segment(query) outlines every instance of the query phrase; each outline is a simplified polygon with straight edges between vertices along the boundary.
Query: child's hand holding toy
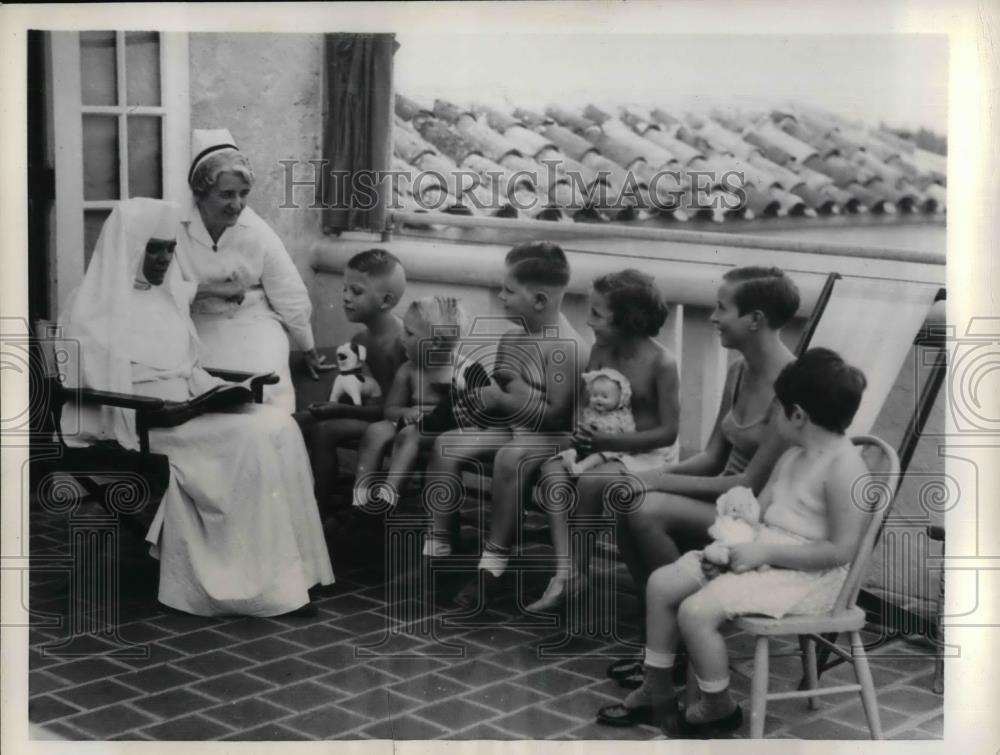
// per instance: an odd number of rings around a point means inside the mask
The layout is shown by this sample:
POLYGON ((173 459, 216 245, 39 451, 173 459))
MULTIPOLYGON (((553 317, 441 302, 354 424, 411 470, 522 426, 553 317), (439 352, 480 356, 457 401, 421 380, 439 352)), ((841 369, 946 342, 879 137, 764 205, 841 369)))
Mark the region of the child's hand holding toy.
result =
POLYGON ((708 532, 714 541, 702 551, 704 560, 721 567, 730 567, 731 548, 743 544, 752 543, 755 538, 757 526, 760 518, 760 507, 751 490, 742 486, 731 489, 717 499, 717 517, 708 532))

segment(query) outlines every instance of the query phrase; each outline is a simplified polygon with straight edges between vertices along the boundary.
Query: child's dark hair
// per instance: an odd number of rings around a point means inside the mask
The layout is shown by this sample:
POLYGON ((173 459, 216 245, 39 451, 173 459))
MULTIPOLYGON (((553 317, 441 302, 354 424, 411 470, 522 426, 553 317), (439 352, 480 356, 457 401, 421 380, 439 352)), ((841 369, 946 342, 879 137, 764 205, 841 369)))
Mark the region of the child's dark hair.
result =
POLYGON ((797 285, 778 267, 747 266, 730 269, 722 278, 727 282, 735 284, 733 298, 741 317, 755 310, 761 311, 772 329, 779 329, 789 322, 798 310, 800 303, 800 297, 797 285))
POLYGON ((860 370, 848 364, 835 352, 829 349, 817 347, 810 349, 784 368, 774 383, 774 391, 785 412, 786 416, 790 416, 794 406, 798 405, 808 415, 811 422, 832 432, 843 434, 854 418, 867 384, 866 378, 860 370))
POLYGON ((570 274, 568 261, 562 248, 553 242, 528 242, 514 247, 507 253, 505 262, 518 283, 525 285, 547 286, 564 289, 569 283, 570 274))
POLYGON ((668 308, 654 282, 653 277, 635 269, 627 269, 599 277, 593 283, 594 290, 605 297, 612 314, 612 325, 626 335, 656 336, 661 329, 668 315, 668 308))
POLYGON ((398 266, 402 266, 400 261, 394 254, 382 249, 374 248, 357 253, 351 257, 347 264, 348 268, 370 276, 381 277, 390 273, 398 266))

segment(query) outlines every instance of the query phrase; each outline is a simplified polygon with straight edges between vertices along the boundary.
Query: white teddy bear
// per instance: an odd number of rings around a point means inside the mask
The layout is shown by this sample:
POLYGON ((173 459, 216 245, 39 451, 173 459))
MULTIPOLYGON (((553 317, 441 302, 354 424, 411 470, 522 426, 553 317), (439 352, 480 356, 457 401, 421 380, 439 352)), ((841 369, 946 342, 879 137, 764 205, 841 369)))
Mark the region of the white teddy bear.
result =
POLYGON ((751 542, 755 539, 757 527, 760 517, 760 507, 752 491, 746 487, 739 486, 731 489, 717 499, 717 515, 713 524, 707 531, 714 541, 703 550, 703 557, 711 563, 721 566, 729 566, 729 549, 734 545, 751 542))

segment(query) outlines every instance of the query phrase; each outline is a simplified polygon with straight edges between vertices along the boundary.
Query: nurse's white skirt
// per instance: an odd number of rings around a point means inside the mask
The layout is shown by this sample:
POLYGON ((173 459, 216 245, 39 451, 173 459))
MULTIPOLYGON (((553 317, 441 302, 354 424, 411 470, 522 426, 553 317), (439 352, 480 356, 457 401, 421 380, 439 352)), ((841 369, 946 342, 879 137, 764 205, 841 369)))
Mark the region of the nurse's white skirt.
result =
POLYGON ((196 307, 191 313, 202 345, 200 356, 202 365, 208 368, 235 370, 258 373, 271 372, 278 374, 280 382, 272 386, 265 386, 264 395, 265 402, 289 414, 295 411, 295 393, 288 364, 290 347, 287 333, 261 291, 250 290, 240 307, 231 312, 221 313, 198 312, 196 307))

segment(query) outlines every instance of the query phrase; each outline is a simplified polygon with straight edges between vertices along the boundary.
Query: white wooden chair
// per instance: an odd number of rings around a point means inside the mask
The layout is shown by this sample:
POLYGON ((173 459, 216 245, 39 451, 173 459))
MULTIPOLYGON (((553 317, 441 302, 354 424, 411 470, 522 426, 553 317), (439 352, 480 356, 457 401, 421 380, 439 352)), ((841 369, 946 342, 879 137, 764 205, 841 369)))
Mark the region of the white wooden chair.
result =
POLYGON ((900 480, 898 456, 890 446, 877 437, 862 435, 853 437, 853 442, 860 447, 871 474, 855 487, 855 502, 870 509, 870 519, 833 610, 824 615, 790 616, 780 619, 757 616, 746 616, 736 619, 737 628, 756 637, 756 642, 751 692, 750 734, 752 738, 763 738, 767 700, 808 698, 810 708, 816 708, 818 696, 856 692, 860 694, 872 739, 882 739, 882 731, 874 684, 860 633, 866 622, 865 611, 855 604, 883 519, 890 508, 900 480), (769 693, 769 643, 771 636, 796 635, 804 638, 803 652, 807 683, 807 689, 769 693), (819 688, 816 654, 817 642, 853 664, 857 683, 819 688), (838 634, 843 632, 849 635, 850 651, 822 636, 827 633, 838 634))

